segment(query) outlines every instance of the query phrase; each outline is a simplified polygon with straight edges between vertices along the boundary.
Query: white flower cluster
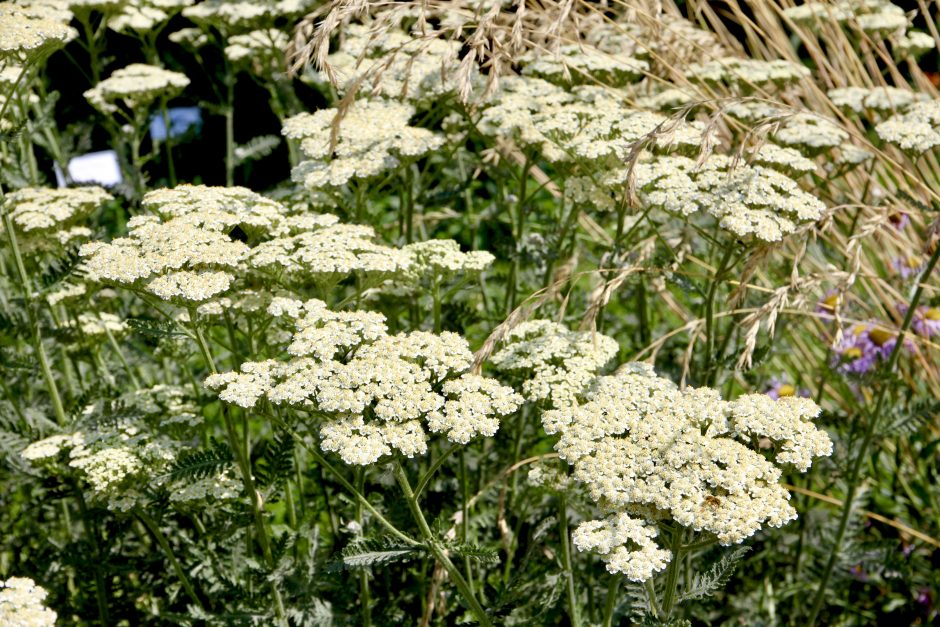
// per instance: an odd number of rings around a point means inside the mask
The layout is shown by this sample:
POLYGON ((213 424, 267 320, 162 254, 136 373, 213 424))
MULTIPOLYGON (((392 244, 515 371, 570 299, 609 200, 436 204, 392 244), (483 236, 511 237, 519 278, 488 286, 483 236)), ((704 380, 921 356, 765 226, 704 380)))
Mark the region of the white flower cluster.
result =
POLYGON ((418 158, 442 146, 445 140, 443 136, 426 129, 410 126, 409 121, 416 111, 413 106, 403 103, 377 99, 367 100, 355 101, 341 116, 337 109, 322 109, 312 113, 303 113, 286 120, 282 132, 286 137, 300 141, 300 148, 307 158, 292 170, 292 178, 312 189, 342 186, 354 179, 368 179, 398 167, 403 160, 418 158))
POLYGON ((28 445, 20 454, 23 459, 39 467, 54 467, 60 461, 77 470, 88 486, 92 497, 107 501, 109 508, 126 512, 144 499, 143 486, 159 485, 166 480, 159 473, 171 464, 185 447, 182 441, 191 440, 194 426, 199 424, 198 409, 188 401, 183 388, 161 385, 124 394, 115 401, 98 401, 86 407, 71 433, 53 435, 28 445), (183 436, 181 441, 170 436, 183 436))
POLYGON ((636 582, 646 581, 657 572, 665 569, 672 557, 671 552, 660 548, 654 540, 658 534, 657 526, 646 520, 635 518, 626 513, 621 512, 613 514, 602 520, 590 520, 579 525, 572 534, 572 542, 579 551, 585 552, 590 551, 600 555, 610 573, 615 574, 619 573, 636 582))
POLYGON ((407 245, 401 250, 408 258, 407 276, 416 281, 425 278, 433 280, 443 280, 451 278, 457 275, 466 276, 478 275, 492 265, 495 258, 492 254, 486 251, 473 251, 466 253, 461 251, 459 245, 456 241, 447 239, 436 239, 407 245))
MULTIPOLYGON (((8 193, 4 199, 4 209, 9 212, 11 220, 18 234, 25 239, 23 243, 26 250, 37 248, 48 248, 56 243, 63 245, 73 240, 88 238, 93 234, 86 226, 78 226, 79 222, 85 221, 94 211, 114 198, 100 187, 79 187, 62 189, 40 188, 24 188, 8 193)), ((4 226, 0 223, 0 237, 4 231, 4 226)))
POLYGON ((6 580, 0 580, 0 625, 7 625, 11 627, 53 627, 56 623, 57 613, 42 604, 48 595, 46 590, 36 584, 32 579, 23 577, 12 577, 6 580))
POLYGON ((427 452, 427 429, 454 442, 465 443, 478 435, 492 436, 499 427, 499 417, 514 413, 523 399, 495 380, 468 373, 473 358, 465 339, 453 333, 433 334, 422 331, 389 336, 382 315, 370 312, 333 312, 317 299, 302 304, 281 298, 271 303, 270 313, 295 318, 294 336, 288 352, 297 357, 290 361, 246 362, 239 371, 212 375, 204 383, 224 401, 250 409, 264 398, 277 405, 294 405, 326 419, 320 427, 322 450, 338 453, 347 464, 368 465, 396 451, 409 457, 427 452))
POLYGON ((231 282, 234 270, 241 267, 241 263, 248 251, 248 246, 239 241, 232 241, 226 233, 209 230, 201 226, 198 213, 173 218, 165 222, 154 216, 136 216, 128 221, 128 236, 116 239, 109 243, 95 242, 86 244, 79 250, 88 280, 143 289, 161 298, 178 302, 184 306, 203 301, 224 291, 231 282))
MULTIPOLYGON (((740 543, 765 525, 780 526, 797 517, 786 490, 779 484, 781 469, 775 464, 791 464, 802 471, 808 468, 814 458, 831 454, 832 444, 826 433, 817 429, 811 421, 820 411, 810 399, 787 397, 775 401, 764 395, 752 395, 725 402, 716 390, 705 388, 681 390, 670 381, 657 376, 649 364, 630 363, 621 367, 614 375, 598 378, 581 403, 545 412, 543 421, 549 433, 561 433, 555 450, 574 467, 574 478, 587 487, 591 496, 603 510, 640 516, 650 520, 666 517, 695 531, 713 533, 721 544, 740 543), (765 455, 746 446, 762 439, 772 449, 765 455)), ((590 535, 605 527, 593 524, 587 528, 590 535)), ((652 572, 646 563, 632 574, 652 572)), ((616 566, 623 572, 627 565, 616 566)))
MULTIPOLYGON (((328 56, 327 62, 341 92, 345 92, 351 85, 361 83, 372 95, 424 103, 456 91, 456 74, 461 43, 441 38, 414 37, 401 30, 391 29, 375 29, 369 24, 352 24, 344 28, 341 48, 328 56)), ((311 79, 320 83, 327 83, 329 79, 324 71, 311 74, 311 79)), ((471 82, 479 82, 479 71, 473 71, 470 78, 471 82)))
POLYGON ((559 84, 590 84, 599 83, 611 86, 621 86, 636 80, 649 70, 649 64, 642 59, 575 44, 563 45, 552 51, 533 50, 522 56, 519 60, 522 65, 522 74, 534 76, 559 84))
POLYGON ((115 31, 123 33, 129 31, 140 33, 149 33, 165 23, 176 13, 184 8, 193 4, 195 0, 132 0, 122 4, 117 12, 108 17, 108 27, 115 31))
POLYGON ((375 242, 375 231, 368 225, 328 224, 320 228, 316 228, 293 235, 271 239, 258 245, 250 252, 250 264, 252 268, 291 280, 313 281, 325 285, 335 284, 353 272, 367 283, 374 283, 398 274, 409 267, 410 258, 401 250, 375 242))
POLYGON ((909 29, 910 21, 903 8, 886 0, 838 0, 833 2, 810 2, 797 6, 789 7, 783 10, 783 15, 796 24, 815 29, 821 24, 840 23, 844 25, 851 24, 873 36, 888 36, 893 44, 893 49, 896 54, 917 56, 935 47, 935 42, 929 34, 909 29))
POLYGON ((283 53, 289 42, 288 36, 281 30, 271 28, 252 31, 248 33, 230 37, 224 50, 226 57, 232 62, 238 64, 249 64, 253 67, 270 71, 283 69, 278 66, 283 62, 283 53))
POLYGON ((87 336, 94 336, 105 335, 110 332, 114 337, 125 334, 128 330, 127 323, 118 316, 107 312, 81 312, 78 317, 78 325, 82 332, 87 336))
POLYGON ((1 2, 0 7, 0 60, 24 61, 29 58, 45 54, 63 45, 77 36, 77 32, 61 20, 49 15, 48 12, 18 5, 11 2, 1 2))
POLYGON ((794 148, 783 147, 770 143, 764 143, 756 150, 752 152, 751 161, 754 164, 778 170, 790 176, 797 176, 816 171, 816 164, 794 148))
POLYGON ((756 59, 727 57, 699 64, 693 64, 685 68, 686 77, 691 80, 712 84, 725 84, 745 94, 760 88, 771 86, 783 87, 797 82, 812 75, 810 70, 805 66, 784 60, 763 61, 756 59))
POLYGON ((135 63, 115 71, 109 77, 83 94, 90 104, 103 113, 108 114, 115 113, 118 109, 117 102, 122 101, 130 110, 145 110, 155 101, 162 98, 169 99, 175 97, 189 85, 190 80, 183 74, 147 64, 135 63))
POLYGON ((766 242, 775 242, 795 231, 800 224, 818 220, 826 207, 818 198, 800 189, 797 183, 785 174, 774 169, 758 165, 735 164, 732 158, 722 155, 713 155, 700 165, 690 158, 675 156, 660 156, 638 163, 634 169, 635 183, 642 203, 682 216, 689 216, 697 212, 707 213, 717 219, 721 227, 740 237, 753 237, 766 242))
POLYGON ((225 33, 250 30, 281 17, 292 17, 301 15, 315 5, 315 0, 204 0, 183 10, 183 16, 204 27, 214 27, 225 33))
POLYGON ((896 145, 906 152, 916 155, 925 153, 940 144, 940 99, 926 102, 915 102, 903 112, 895 115, 875 127, 875 131, 882 140, 896 145))
POLYGON ((545 158, 555 162, 586 161, 611 165, 621 163, 632 153, 638 141, 659 132, 652 144, 655 148, 697 150, 701 143, 704 126, 701 122, 674 121, 657 112, 627 108, 619 97, 605 89, 591 86, 581 86, 568 91, 540 79, 529 77, 508 77, 500 81, 501 88, 484 111, 478 124, 479 131, 497 137, 512 136, 520 145, 540 150, 545 158))
POLYGON ((556 407, 568 406, 591 384, 597 375, 618 353, 619 347, 614 339, 599 333, 588 331, 572 331, 560 324, 547 320, 529 320, 521 323, 512 329, 503 340, 504 346, 490 357, 490 361, 498 370, 522 377, 522 392, 525 399, 534 402, 548 401, 556 407))
POLYGON ((924 94, 920 94, 906 89, 885 86, 870 88, 854 86, 834 89, 827 92, 828 97, 836 106, 860 113, 870 110, 878 112, 901 110, 915 102, 924 98, 924 94))
POLYGON ((849 139, 849 134, 833 121, 811 113, 802 112, 787 117, 779 129, 773 135, 774 140, 789 147, 797 147, 811 154, 817 154, 828 149, 840 146, 849 139))

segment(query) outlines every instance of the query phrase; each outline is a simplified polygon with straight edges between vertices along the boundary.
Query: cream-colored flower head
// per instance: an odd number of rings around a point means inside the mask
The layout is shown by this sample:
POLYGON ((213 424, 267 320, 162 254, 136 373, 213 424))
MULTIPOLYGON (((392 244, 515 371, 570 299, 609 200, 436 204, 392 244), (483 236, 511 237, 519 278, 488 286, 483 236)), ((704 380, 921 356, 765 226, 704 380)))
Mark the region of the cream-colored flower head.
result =
POLYGON ((119 10, 108 18, 108 27, 118 32, 133 31, 137 33, 148 33, 165 23, 176 13, 184 8, 193 4, 195 0, 132 0, 122 5, 119 10))
POLYGON ((909 90, 886 86, 872 88, 856 87, 847 87, 830 90, 827 94, 831 101, 837 106, 859 113, 869 110, 879 112, 889 112, 901 110, 918 100, 922 99, 923 95, 909 90))
MULTIPOLYGON (((351 24, 344 28, 340 49, 328 56, 327 61, 331 75, 321 71, 310 73, 306 79, 323 84, 330 82, 331 77, 337 84, 339 92, 343 93, 353 84, 362 85, 372 97, 383 97, 431 104, 435 100, 457 91, 457 71, 459 64, 460 42, 438 38, 414 37, 401 30, 384 28, 376 29, 372 24, 351 24)), ((467 81, 474 86, 482 83, 477 67, 472 66, 467 81)))
POLYGON ((651 519, 666 518, 698 532, 713 534, 721 544, 738 544, 765 526, 779 527, 797 516, 781 483, 781 466, 792 466, 804 472, 816 457, 831 455, 832 443, 827 435, 811 423, 821 410, 809 399, 791 397, 776 401, 765 395, 748 395, 733 401, 723 401, 716 390, 705 388, 679 390, 672 382, 657 376, 649 364, 629 363, 612 375, 598 378, 578 403, 545 412, 542 420, 548 432, 560 434, 555 450, 574 468, 573 478, 585 486, 600 508, 617 516, 602 523, 589 523, 577 545, 600 552, 612 572, 622 572, 639 581, 663 567, 669 556, 655 551, 651 535, 642 536, 645 526, 619 516, 624 514, 651 519), (625 543, 616 539, 618 532, 633 542, 617 563, 611 550, 625 543), (750 447, 760 440, 767 442, 767 453, 750 447))
POLYGON ((526 399, 535 402, 547 401, 554 406, 564 406, 573 402, 586 388, 619 351, 618 343, 611 337, 591 331, 572 331, 560 324, 546 320, 524 321, 512 329, 503 340, 503 347, 490 357, 490 361, 497 369, 521 380, 521 390, 526 399))
POLYGON ((315 0, 205 0, 183 10, 183 16, 204 27, 211 26, 225 33, 250 30, 269 23, 280 17, 289 17, 302 15, 315 4, 315 0))
POLYGON ((765 61, 732 57, 728 57, 712 61, 691 65, 684 71, 690 80, 713 84, 725 84, 745 95, 759 88, 766 88, 770 86, 784 87, 811 76, 810 70, 804 66, 784 60, 765 61))
POLYGON ((281 133, 287 137, 300 141, 301 149, 308 159, 293 169, 292 178, 312 189, 343 186, 352 179, 368 179, 399 166, 403 160, 418 158, 442 146, 445 137, 426 129, 410 126, 409 121, 416 111, 411 105, 383 100, 358 100, 339 117, 337 109, 322 109, 314 113, 302 113, 287 120, 281 133))
POLYGON ((16 63, 44 55, 63 45, 77 36, 77 32, 65 23, 41 11, 34 10, 9 2, 0 2, 0 60, 13 59, 16 63))
POLYGON ((875 131, 882 140, 896 145, 904 151, 914 155, 920 155, 940 145, 940 99, 931 101, 914 103, 903 112, 895 115, 876 126, 875 131))
POLYGON ((723 155, 712 155, 702 165, 686 157, 658 156, 638 163, 634 169, 635 182, 641 202, 645 205, 659 208, 680 216, 691 216, 698 212, 713 216, 722 228, 739 237, 752 237, 767 242, 779 241, 803 224, 820 219, 825 206, 818 198, 800 189, 796 181, 778 170, 758 165, 750 166, 723 155))
MULTIPOLYGON (((18 234, 23 254, 30 254, 57 249, 90 238, 93 231, 82 225, 92 213, 114 198, 99 186, 61 189, 41 188, 23 188, 7 194, 4 200, 4 209, 10 212, 11 220, 18 234)), ((0 223, 0 238, 4 231, 4 226, 0 223)))
POLYGON ((252 31, 245 34, 230 37, 224 50, 226 56, 232 63, 246 65, 264 72, 283 71, 282 67, 284 54, 283 50, 287 47, 289 40, 288 35, 280 30, 272 28, 252 31))
POLYGON ((46 590, 36 584, 32 579, 24 577, 12 577, 6 580, 0 580, 0 624, 4 625, 30 627, 55 627, 57 613, 43 604, 48 594, 46 590))
POLYGON ((277 202, 241 186, 223 187, 184 184, 171 188, 165 188, 148 192, 142 199, 142 206, 167 220, 185 216, 188 223, 214 231, 229 233, 238 226, 250 240, 282 232, 287 227, 288 209, 277 202))
POLYGON ((117 103, 122 102, 132 110, 145 109, 156 100, 163 98, 169 99, 175 97, 189 85, 190 81, 184 74, 149 65, 136 63, 115 71, 112 75, 84 93, 87 100, 97 109, 103 113, 114 113, 117 109, 117 103))
POLYGON ((323 419, 320 429, 322 450, 335 452, 348 464, 369 465, 394 452, 409 457, 426 453, 428 432, 441 433, 451 442, 466 443, 479 435, 492 436, 499 427, 499 417, 514 413, 523 399, 497 381, 468 372, 473 359, 465 339, 453 333, 433 334, 422 331, 388 336, 383 315, 375 313, 331 311, 319 300, 302 303, 279 298, 272 302, 268 312, 294 324, 293 336, 287 352, 295 358, 289 361, 246 362, 239 371, 212 375, 204 383, 223 400, 249 409, 265 398, 273 404, 299 407, 323 419))
POLYGON ((612 86, 621 86, 634 81, 648 71, 650 65, 644 60, 622 54, 613 53, 587 46, 569 44, 560 46, 557 50, 546 52, 541 50, 528 52, 519 59, 523 74, 539 77, 560 84, 600 84, 612 86))

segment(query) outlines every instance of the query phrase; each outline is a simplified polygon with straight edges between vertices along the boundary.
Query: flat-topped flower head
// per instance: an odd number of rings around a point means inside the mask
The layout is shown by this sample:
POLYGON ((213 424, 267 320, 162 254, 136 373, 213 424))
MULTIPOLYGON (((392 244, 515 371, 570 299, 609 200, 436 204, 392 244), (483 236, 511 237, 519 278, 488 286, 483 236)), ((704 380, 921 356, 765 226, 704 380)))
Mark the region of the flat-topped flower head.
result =
POLYGON ((147 64, 135 63, 115 71, 106 79, 84 93, 90 104, 103 113, 113 113, 117 111, 117 103, 122 102, 131 110, 145 110, 156 100, 173 98, 189 85, 190 80, 183 74, 147 64))
POLYGON ((828 97, 837 106, 859 113, 869 110, 880 112, 902 110, 916 101, 924 99, 924 95, 905 89, 887 86, 870 88, 856 87, 837 88, 827 92, 828 97))
MULTIPOLYGON (((47 188, 23 188, 6 194, 4 198, 5 209, 10 212, 10 216, 15 228, 21 236, 47 236, 53 232, 86 220, 89 215, 107 203, 113 200, 112 196, 99 186, 57 189, 47 188)), ((0 234, 4 227, 0 223, 0 234)))
POLYGON ((147 193, 142 199, 141 206, 167 219, 186 216, 188 223, 213 231, 231 233, 237 226, 250 241, 269 234, 281 232, 282 224, 289 214, 288 209, 279 203, 243 187, 218 187, 183 184, 175 187, 155 190, 147 193))
POLYGON ((896 145, 902 150, 915 156, 920 155, 940 145, 940 100, 933 100, 925 102, 917 102, 911 105, 904 111, 893 116, 875 127, 875 131, 882 140, 896 145))
POLYGON ((491 253, 484 251, 473 251, 465 253, 461 251, 459 245, 456 241, 447 239, 435 239, 406 245, 402 250, 409 258, 409 273, 419 279, 423 277, 434 279, 445 279, 459 275, 464 276, 475 276, 487 269, 495 259, 491 253))
MULTIPOLYGON (((656 207, 677 215, 686 217, 701 212, 717 219, 721 227, 738 237, 752 237, 765 242, 775 242, 794 232, 802 224, 818 220, 826 207, 818 198, 802 190, 793 179, 776 169, 758 165, 735 164, 732 158, 722 155, 712 155, 702 165, 687 157, 657 156, 637 164, 633 172, 640 201, 646 206, 656 207)), ((794 160, 794 167, 800 166, 801 162, 794 160)))
POLYGON ((234 35, 228 39, 224 51, 227 58, 233 63, 247 66, 263 72, 281 71, 284 60, 284 50, 289 42, 288 35, 281 30, 270 28, 252 31, 246 34, 234 35))
POLYGON ((339 117, 338 109, 322 109, 313 113, 303 113, 287 119, 281 133, 287 137, 300 141, 300 148, 308 159, 293 169, 292 178, 312 189, 342 186, 354 179, 368 179, 399 166, 403 160, 418 158, 442 146, 445 140, 443 136, 427 129, 410 126, 409 121, 416 111, 410 104, 383 100, 357 100, 339 117))
MULTIPOLYGON (((335 82, 340 93, 344 93, 352 84, 361 84, 370 96, 406 100, 414 103, 431 104, 434 100, 457 92, 456 76, 459 62, 460 42, 437 38, 415 37, 402 30, 391 28, 376 29, 370 24, 350 24, 344 28, 341 48, 325 59, 330 72, 318 71, 308 75, 309 80, 323 84, 335 82)), ((481 82, 477 68, 473 65, 468 79, 472 85, 481 82)))
POLYGON ((524 75, 531 75, 563 85, 572 84, 601 84, 609 86, 621 86, 636 80, 649 70, 649 65, 645 60, 621 54, 615 54, 591 47, 572 44, 567 44, 549 52, 533 50, 521 56, 519 60, 524 75))
POLYGON ((721 59, 688 66, 685 71, 686 75, 690 80, 713 84, 724 84, 746 94, 756 89, 773 86, 782 87, 792 84, 812 75, 807 67, 785 60, 762 61, 762 60, 731 57, 726 57, 721 59))
POLYGON ((11 577, 5 580, 0 580, 0 624, 13 626, 34 627, 54 627, 57 617, 57 613, 43 604, 49 592, 36 584, 32 579, 24 577, 11 577))
MULTIPOLYGON (((806 470, 815 458, 831 454, 831 439, 811 423, 821 410, 809 399, 791 397, 775 401, 762 394, 746 395, 734 401, 723 401, 716 390, 705 388, 681 390, 670 381, 656 376, 650 365, 633 363, 622 366, 614 375, 598 378, 578 403, 545 412, 542 422, 561 435, 555 448, 574 469, 573 477, 584 485, 602 510, 653 519, 666 518, 696 531, 714 534, 721 544, 739 543, 765 526, 781 526, 797 516, 781 483, 781 465, 806 470), (751 448, 751 442, 768 441, 768 451, 751 448)), ((633 574, 649 577, 655 569, 646 565, 633 574)), ((603 556, 610 552, 599 540, 595 543, 603 556)), ((603 528, 594 523, 586 529, 594 533, 603 528)))
POLYGON ((176 13, 184 8, 193 4, 195 0, 132 0, 123 4, 118 11, 108 17, 108 27, 115 31, 124 33, 130 31, 140 34, 149 33, 165 23, 176 13))
POLYGON ((41 57, 60 47, 77 36, 77 32, 66 23, 42 12, 18 5, 12 2, 0 2, 0 61, 24 62, 30 59, 41 57))
POLYGON ((579 551, 597 553, 605 563, 606 569, 612 574, 622 574, 630 580, 638 582, 646 581, 659 571, 664 570, 672 558, 671 552, 661 548, 654 540, 658 535, 658 530, 655 524, 640 518, 635 518, 626 513, 615 513, 601 520, 591 520, 580 524, 572 534, 572 542, 579 551))
POLYGON ((849 140, 849 134, 836 123, 821 116, 805 112, 801 112, 785 118, 779 129, 773 133, 773 139, 778 143, 794 148, 798 148, 811 155, 815 155, 844 144, 849 140))
POLYGON ((473 437, 494 435, 499 425, 499 418, 514 412, 523 401, 514 391, 492 379, 468 373, 474 359, 465 339, 453 333, 433 334, 421 331, 388 336, 383 315, 364 311, 329 311, 321 301, 314 300, 303 303, 284 298, 273 300, 268 311, 294 326, 288 353, 295 357, 289 361, 246 362, 239 371, 212 375, 204 382, 224 400, 250 409, 264 398, 276 405, 295 406, 323 419, 319 429, 323 450, 337 453, 348 464, 369 465, 394 452, 409 457, 426 453, 428 433, 441 433, 451 442, 468 443, 473 437))
POLYGON ((490 361, 496 369, 520 378, 523 396, 532 402, 548 401, 557 406, 569 405, 584 390, 619 351, 618 343, 611 337, 591 331, 572 331, 563 325, 547 320, 524 321, 512 329, 503 340, 503 347, 491 356, 490 361))
POLYGON ((315 0, 205 0, 183 10, 183 15, 187 18, 203 27, 214 27, 224 33, 241 32, 251 30, 270 23, 280 17, 289 17, 302 15, 315 4, 315 0))

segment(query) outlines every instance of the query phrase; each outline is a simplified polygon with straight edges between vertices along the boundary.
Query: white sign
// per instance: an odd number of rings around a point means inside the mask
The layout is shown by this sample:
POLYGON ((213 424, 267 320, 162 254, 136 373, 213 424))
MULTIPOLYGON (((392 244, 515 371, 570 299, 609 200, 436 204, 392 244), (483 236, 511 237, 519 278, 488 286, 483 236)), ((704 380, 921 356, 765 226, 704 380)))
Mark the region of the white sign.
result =
MULTIPOLYGON (((87 184, 98 184, 105 187, 119 185, 123 180, 116 152, 113 149, 85 154, 69 160, 68 167, 69 177, 72 183, 87 184)), ((55 174, 58 186, 64 188, 67 184, 66 178, 57 163, 55 167, 55 174)))

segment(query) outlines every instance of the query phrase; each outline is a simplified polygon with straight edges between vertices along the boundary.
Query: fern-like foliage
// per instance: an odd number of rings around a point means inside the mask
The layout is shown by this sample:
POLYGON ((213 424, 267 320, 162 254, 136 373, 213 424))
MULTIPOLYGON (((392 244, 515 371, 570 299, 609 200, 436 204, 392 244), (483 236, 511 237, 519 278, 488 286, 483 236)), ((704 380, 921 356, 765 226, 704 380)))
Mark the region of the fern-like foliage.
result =
POLYGON ((889 420, 879 430, 882 438, 888 438, 902 436, 908 436, 917 432, 925 425, 931 422, 934 417, 940 412, 940 401, 930 400, 924 400, 915 403, 904 409, 894 411, 888 416, 889 420))
POLYGON ((214 442, 212 448, 201 450, 197 450, 182 454, 174 463, 168 475, 171 479, 186 479, 199 480, 219 473, 232 463, 233 457, 230 449, 224 443, 214 442))
POLYGON ((495 565, 500 563, 500 558, 498 552, 494 549, 484 547, 471 543, 459 543, 445 546, 448 551, 460 557, 465 557, 482 564, 491 565, 495 565))
POLYGON ((179 331, 178 326, 171 321, 142 318, 127 318, 125 321, 133 330, 144 335, 155 337, 186 336, 184 332, 179 331))
POLYGON ((46 263, 43 267, 39 278, 39 282, 42 287, 43 291, 48 291, 54 288, 66 279, 75 273, 81 261, 77 248, 74 247, 67 250, 63 256, 46 263))
POLYGON ((717 560, 704 570, 695 574, 689 587, 678 595, 679 602, 688 600, 706 598, 725 587, 733 574, 735 569, 740 561, 749 551, 749 547, 739 545, 723 552, 717 560))
POLYGON ((265 441, 259 459, 255 462, 254 471, 259 487, 266 488, 280 484, 293 473, 293 451, 294 441, 292 436, 285 432, 279 432, 272 440, 265 441))
POLYGON ((382 566, 397 562, 409 561, 427 554, 427 549, 420 545, 408 545, 389 538, 375 539, 370 538, 357 541, 348 545, 340 552, 340 556, 327 568, 331 571, 352 570, 382 566))

